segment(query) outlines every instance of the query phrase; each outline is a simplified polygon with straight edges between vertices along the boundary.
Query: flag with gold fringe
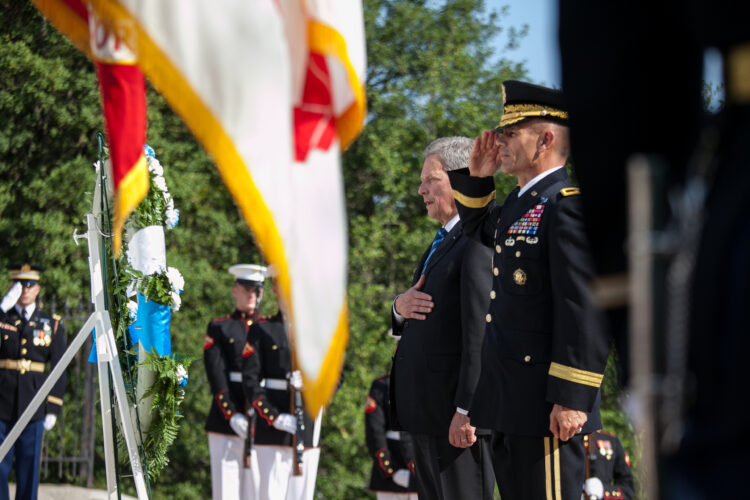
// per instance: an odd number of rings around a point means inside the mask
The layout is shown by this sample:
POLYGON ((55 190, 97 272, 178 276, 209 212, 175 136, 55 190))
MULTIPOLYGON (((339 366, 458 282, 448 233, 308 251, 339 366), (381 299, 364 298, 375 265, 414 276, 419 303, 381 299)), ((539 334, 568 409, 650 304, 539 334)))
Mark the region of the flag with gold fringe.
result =
MULTIPOLYGON (((224 182, 237 203, 266 260, 276 268, 280 300, 289 320, 296 364, 303 374, 305 403, 312 415, 330 399, 338 383, 348 336, 346 291, 347 257, 347 235, 340 152, 356 138, 363 126, 366 112, 364 85, 366 62, 361 0, 226 0, 210 2, 199 0, 160 0, 154 3, 135 0, 90 0, 86 3, 101 25, 107 28, 135 54, 138 65, 213 157, 224 182)), ((73 0, 34 0, 39 9, 75 42, 76 30, 66 30, 66 21, 59 21, 73 0)))

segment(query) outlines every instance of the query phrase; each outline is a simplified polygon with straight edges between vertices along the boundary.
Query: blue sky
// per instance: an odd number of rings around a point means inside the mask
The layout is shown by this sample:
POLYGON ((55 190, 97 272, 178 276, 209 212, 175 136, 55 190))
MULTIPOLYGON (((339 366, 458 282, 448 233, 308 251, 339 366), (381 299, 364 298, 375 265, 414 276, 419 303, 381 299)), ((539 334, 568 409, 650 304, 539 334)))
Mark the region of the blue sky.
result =
POLYGON ((528 25, 528 35, 521 40, 518 49, 506 53, 504 57, 517 62, 524 62, 530 78, 533 82, 554 87, 561 87, 560 66, 560 58, 557 43, 557 0, 487 0, 487 9, 499 11, 502 6, 509 6, 508 16, 500 19, 499 24, 504 28, 512 26, 520 29, 524 24, 528 25))

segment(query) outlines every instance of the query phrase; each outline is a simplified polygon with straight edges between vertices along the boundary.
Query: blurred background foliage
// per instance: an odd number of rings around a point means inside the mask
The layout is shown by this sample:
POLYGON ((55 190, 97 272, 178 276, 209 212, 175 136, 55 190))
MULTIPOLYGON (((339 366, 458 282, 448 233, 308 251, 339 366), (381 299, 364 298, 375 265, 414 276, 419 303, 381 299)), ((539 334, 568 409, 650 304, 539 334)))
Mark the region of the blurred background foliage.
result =
MULTIPOLYGON (((499 121, 502 80, 525 77, 524 64, 513 62, 513 48, 523 43, 524 27, 503 26, 504 12, 488 12, 483 0, 363 0, 368 52, 367 82, 368 118, 361 136, 343 155, 350 242, 349 279, 350 337, 342 384, 325 415, 316 497, 322 499, 374 498, 365 489, 371 462, 364 444, 363 407, 371 381, 388 372, 394 343, 387 335, 393 297, 408 287, 417 260, 432 237, 436 223, 426 217, 422 199, 417 195, 422 150, 436 137, 458 135, 475 137, 499 121)), ((0 242, 0 267, 25 258, 47 266, 42 282, 45 296, 74 307, 89 300, 87 247, 73 244, 72 230, 84 231, 84 215, 90 211, 95 175, 92 165, 97 156, 96 132, 104 130, 94 66, 37 13, 29 2, 0 1, 0 125, 0 242)), ((180 224, 166 236, 168 264, 181 270, 186 281, 181 310, 172 316, 172 351, 200 357, 207 322, 232 310, 230 264, 261 261, 250 232, 221 181, 213 163, 160 95, 148 88, 148 141, 162 164, 171 193, 180 212, 180 224)), ((196 362, 191 370, 179 437, 171 451, 171 463, 152 487, 154 498, 206 498, 210 497, 209 457, 203 424, 211 398, 202 363, 196 362)), ((620 435, 627 449, 634 450, 633 434, 619 407, 620 392, 611 361, 603 387, 604 427, 620 435)), ((511 179, 497 177, 498 197, 501 201, 514 185, 511 179)), ((262 312, 273 315, 277 303, 267 289, 262 312)), ((99 456, 96 485, 106 484, 99 456)), ((8 287, 7 276, 1 275, 0 288, 8 287)))

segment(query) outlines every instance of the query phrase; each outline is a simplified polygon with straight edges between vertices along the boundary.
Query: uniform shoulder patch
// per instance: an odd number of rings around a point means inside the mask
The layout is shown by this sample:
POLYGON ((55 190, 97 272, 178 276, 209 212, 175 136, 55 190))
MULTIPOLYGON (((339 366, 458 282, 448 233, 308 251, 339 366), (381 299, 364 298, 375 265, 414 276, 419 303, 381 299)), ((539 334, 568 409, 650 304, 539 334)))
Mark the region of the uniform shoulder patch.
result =
POLYGON ((212 337, 208 335, 206 335, 204 339, 203 351, 204 350, 206 350, 214 345, 215 341, 216 340, 212 337))
POLYGON ((251 345, 249 341, 246 341, 242 353, 242 357, 244 358, 248 357, 254 353, 255 351, 254 347, 251 345))
POLYGON ((370 413, 376 410, 377 408, 377 403, 375 399, 372 396, 368 395, 366 399, 365 409, 365 413, 370 413))
POLYGON ((568 187, 560 189, 560 194, 564 197, 566 197, 574 195, 580 195, 580 188, 576 187, 568 187))
POLYGON ((52 314, 52 318, 57 321, 61 321, 62 319, 62 317, 60 315, 56 314, 52 314))

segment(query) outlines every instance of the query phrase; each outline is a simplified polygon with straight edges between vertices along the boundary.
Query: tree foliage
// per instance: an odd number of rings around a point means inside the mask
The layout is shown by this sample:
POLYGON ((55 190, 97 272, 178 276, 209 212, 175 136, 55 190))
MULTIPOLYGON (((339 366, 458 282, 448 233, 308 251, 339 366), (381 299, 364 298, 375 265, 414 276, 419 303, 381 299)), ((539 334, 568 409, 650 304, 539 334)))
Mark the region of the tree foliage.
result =
MULTIPOLYGON (((436 229, 417 194, 423 149, 437 137, 459 135, 473 137, 498 123, 502 102, 501 81, 525 76, 523 65, 512 62, 512 49, 522 42, 523 31, 502 26, 504 13, 487 12, 484 0, 363 0, 368 52, 367 94, 369 118, 362 134, 343 156, 349 228, 349 281, 350 337, 342 384, 324 418, 317 499, 358 499, 368 497, 365 487, 371 462, 364 444, 363 405, 371 380, 388 372, 394 344, 387 334, 393 297, 407 288, 416 262, 436 229)), ((45 296, 56 296, 59 302, 89 301, 87 246, 76 247, 70 237, 74 229, 83 230, 83 217, 90 209, 94 180, 92 162, 96 160, 96 131, 104 131, 94 67, 27 3, 0 1, 0 71, 0 179, 0 240, 4 242, 0 265, 29 258, 49 267, 42 280, 45 296)), ((171 329, 173 352, 200 357, 207 322, 232 310, 230 264, 260 261, 259 253, 247 228, 211 161, 161 96, 148 89, 148 141, 163 164, 171 193, 180 211, 180 223, 167 240, 167 263, 180 269, 186 281, 180 313, 174 317, 171 329)), ((209 387, 201 363, 195 363, 180 411, 184 418, 170 454, 170 463, 153 486, 154 498, 206 498, 210 496, 209 457, 203 423, 210 404, 209 387)), ((503 199, 514 183, 508 179, 498 179, 498 199, 503 199)), ((267 292, 262 312, 275 313, 275 299, 267 292)), ((103 471, 97 483, 104 484, 103 471)))

